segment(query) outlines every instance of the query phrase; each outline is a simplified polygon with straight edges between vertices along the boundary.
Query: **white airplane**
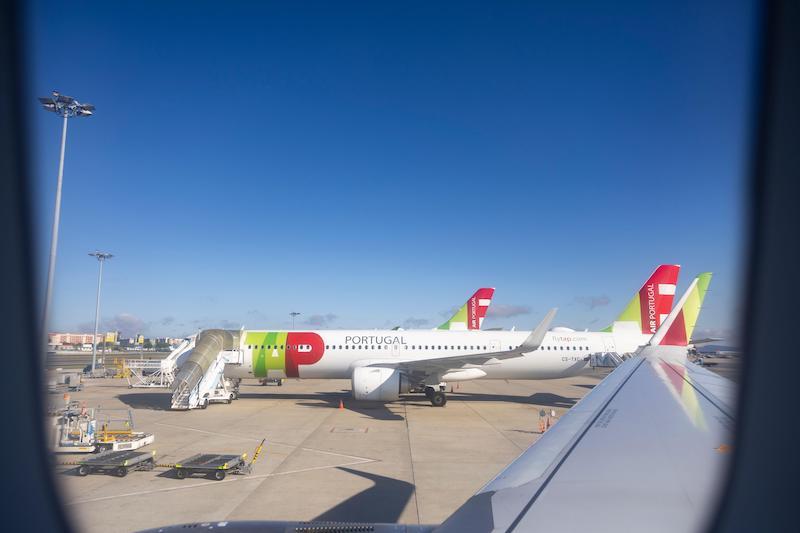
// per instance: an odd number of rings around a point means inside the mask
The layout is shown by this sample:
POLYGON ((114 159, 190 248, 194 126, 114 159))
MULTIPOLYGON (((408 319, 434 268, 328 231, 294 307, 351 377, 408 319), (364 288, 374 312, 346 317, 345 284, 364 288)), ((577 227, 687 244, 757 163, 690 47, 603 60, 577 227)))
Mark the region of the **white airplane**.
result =
MULTIPOLYGON (((696 278, 648 342, 575 405, 550 430, 438 526, 362 523, 256 521, 192 524, 198 530, 210 530, 221 527, 230 532, 339 531, 372 531, 376 533, 476 533, 542 531, 565 533, 592 531, 611 533, 633 531, 692 533, 707 529, 719 496, 732 448, 735 386, 728 380, 687 362, 687 349, 711 276, 703 273, 696 278)), ((182 530, 185 525, 157 529, 164 533, 182 530)))
POLYGON ((613 325, 601 332, 577 332, 563 327, 547 331, 555 313, 551 311, 533 332, 507 331, 481 331, 469 328, 471 324, 480 328, 480 305, 468 307, 464 318, 469 324, 444 330, 331 330, 297 331, 245 330, 240 331, 206 330, 200 333, 192 357, 199 361, 208 361, 222 349, 242 351, 244 355, 241 363, 225 365, 224 374, 226 378, 260 378, 351 379, 354 398, 358 400, 394 401, 407 392, 424 391, 433 406, 445 406, 445 383, 479 379, 552 379, 574 375, 586 368, 591 354, 615 353, 628 355, 647 342, 671 308, 679 269, 679 265, 662 265, 657 268, 613 325))

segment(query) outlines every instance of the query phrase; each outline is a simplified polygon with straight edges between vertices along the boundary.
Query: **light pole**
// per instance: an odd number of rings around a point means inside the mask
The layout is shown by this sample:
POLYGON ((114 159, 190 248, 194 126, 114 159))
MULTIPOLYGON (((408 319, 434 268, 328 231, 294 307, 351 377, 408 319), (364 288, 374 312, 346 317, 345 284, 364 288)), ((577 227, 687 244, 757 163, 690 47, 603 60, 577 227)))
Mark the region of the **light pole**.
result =
POLYGON ((56 258, 60 215, 61 198, 65 152, 68 119, 74 117, 89 116, 94 113, 95 107, 89 104, 81 104, 73 98, 53 91, 53 97, 40 97, 39 99, 44 109, 63 117, 63 123, 59 165, 54 213, 46 290, 42 322, 42 332, 47 339, 48 324, 53 284, 56 258))
POLYGON ((99 269, 97 289, 96 300, 96 309, 94 331, 93 344, 92 363, 91 370, 93 375, 96 367, 96 349, 99 320, 100 300, 103 266, 105 260, 112 258, 113 254, 96 251, 87 255, 89 255, 97 258, 99 265, 99 269))
POLYGON ((292 328, 294 331, 295 327, 295 318, 301 314, 300 312, 290 312, 290 316, 292 317, 292 328))

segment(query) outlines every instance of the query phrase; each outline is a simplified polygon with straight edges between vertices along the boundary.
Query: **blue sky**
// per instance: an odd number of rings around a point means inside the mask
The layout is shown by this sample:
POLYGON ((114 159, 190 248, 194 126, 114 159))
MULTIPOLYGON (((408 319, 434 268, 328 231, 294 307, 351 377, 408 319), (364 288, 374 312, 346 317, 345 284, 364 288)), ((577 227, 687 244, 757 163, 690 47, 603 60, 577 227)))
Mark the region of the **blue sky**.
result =
POLYGON ((746 170, 756 18, 753 2, 553 3, 486 4, 413 2, 317 3, 106 2, 62 4, 39 1, 29 4, 29 103, 40 274, 44 282, 61 128, 57 118, 39 109, 35 98, 55 89, 98 106, 95 117, 70 121, 52 330, 74 329, 93 322, 96 264, 86 253, 98 248, 115 254, 104 272, 103 325, 155 335, 178 335, 209 326, 286 327, 292 309, 304 313, 298 321, 331 327, 434 326, 478 286, 496 286, 495 304, 518 308, 486 322, 491 326, 531 328, 550 306, 561 308, 557 323, 577 328, 600 328, 612 320, 658 262, 682 263, 682 288, 695 272, 713 270, 716 275, 699 327, 720 332, 736 326, 745 222, 743 183, 746 170))

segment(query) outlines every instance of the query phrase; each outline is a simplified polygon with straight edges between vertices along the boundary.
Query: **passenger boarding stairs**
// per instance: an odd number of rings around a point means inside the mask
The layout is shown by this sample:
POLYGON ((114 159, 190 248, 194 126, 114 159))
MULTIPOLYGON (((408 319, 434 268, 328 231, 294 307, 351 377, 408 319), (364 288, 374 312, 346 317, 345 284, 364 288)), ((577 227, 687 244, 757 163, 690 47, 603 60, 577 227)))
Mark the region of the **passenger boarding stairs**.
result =
POLYGON ((125 374, 130 388, 170 388, 174 380, 179 362, 183 359, 185 354, 193 348, 195 340, 194 336, 186 339, 164 359, 131 359, 125 360, 125 374))
POLYGON ((625 357, 613 352, 598 352, 590 355, 590 367, 595 368, 615 368, 624 362, 625 357))
POLYGON ((192 350, 181 363, 172 386, 173 391, 171 408, 177 410, 185 410, 199 408, 205 409, 211 402, 220 402, 229 403, 238 398, 238 380, 225 379, 224 372, 226 364, 239 365, 243 363, 243 352, 238 345, 238 333, 222 330, 207 330, 200 333, 193 343, 192 350))

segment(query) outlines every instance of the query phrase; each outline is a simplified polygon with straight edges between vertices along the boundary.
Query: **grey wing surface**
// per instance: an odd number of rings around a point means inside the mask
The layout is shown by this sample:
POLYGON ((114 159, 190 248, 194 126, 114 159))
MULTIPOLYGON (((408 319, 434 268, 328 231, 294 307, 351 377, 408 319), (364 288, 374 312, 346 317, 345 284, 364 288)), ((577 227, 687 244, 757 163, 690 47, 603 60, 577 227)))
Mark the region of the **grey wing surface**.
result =
POLYGON ((671 357, 662 357, 669 348, 648 346, 638 355, 625 362, 601 382, 532 446, 446 520, 436 531, 531 531, 579 532, 661 531, 678 532, 701 531, 712 511, 732 444, 733 406, 733 383, 695 365, 672 362, 671 357))
POLYGON ((369 366, 388 367, 402 369, 410 375, 424 376, 441 374, 451 369, 461 368, 465 365, 475 365, 490 364, 494 361, 518 357, 537 350, 541 344, 548 329, 558 309, 551 309, 521 345, 510 350, 427 358, 411 359, 396 361, 383 361, 375 363, 369 366))

